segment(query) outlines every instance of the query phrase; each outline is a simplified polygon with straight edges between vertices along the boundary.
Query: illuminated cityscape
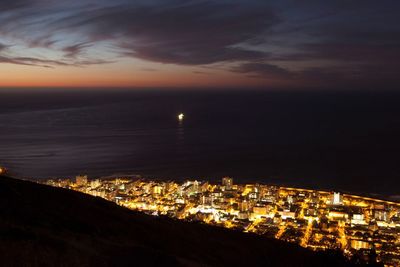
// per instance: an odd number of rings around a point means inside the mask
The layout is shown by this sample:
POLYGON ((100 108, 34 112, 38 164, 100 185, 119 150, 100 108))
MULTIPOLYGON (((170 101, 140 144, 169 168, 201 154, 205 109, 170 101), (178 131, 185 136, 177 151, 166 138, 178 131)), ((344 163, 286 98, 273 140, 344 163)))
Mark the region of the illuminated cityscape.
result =
POLYGON ((316 190, 284 187, 272 185, 256 184, 235 184, 231 177, 223 177, 221 184, 216 184, 206 181, 191 180, 180 183, 172 181, 154 181, 143 179, 124 178, 102 179, 89 180, 86 175, 80 175, 73 179, 55 179, 44 182, 48 185, 70 189, 106 199, 124 207, 156 216, 166 216, 192 222, 198 222, 257 234, 297 244, 303 247, 318 251, 329 249, 342 251, 344 255, 350 258, 356 255, 366 260, 373 258, 387 266, 398 266, 400 262, 400 203, 341 193, 316 190))
POLYGON ((55 266, 129 266, 296 267, 400 266, 400 74, 400 1, 386 0, 377 1, 203 0, 0 0, 0 266, 50 267, 55 266))

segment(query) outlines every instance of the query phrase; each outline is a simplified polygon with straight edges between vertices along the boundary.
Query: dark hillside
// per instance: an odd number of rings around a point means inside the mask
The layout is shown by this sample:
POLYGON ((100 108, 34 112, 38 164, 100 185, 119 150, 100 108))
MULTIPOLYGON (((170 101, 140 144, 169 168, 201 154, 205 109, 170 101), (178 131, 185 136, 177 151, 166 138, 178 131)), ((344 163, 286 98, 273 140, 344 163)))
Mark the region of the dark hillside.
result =
POLYGON ((0 177, 0 244, 1 266, 308 266, 348 266, 342 256, 331 253, 315 253, 297 246, 251 234, 247 234, 204 225, 183 222, 165 218, 158 218, 134 212, 107 201, 72 191, 4 177, 0 177))

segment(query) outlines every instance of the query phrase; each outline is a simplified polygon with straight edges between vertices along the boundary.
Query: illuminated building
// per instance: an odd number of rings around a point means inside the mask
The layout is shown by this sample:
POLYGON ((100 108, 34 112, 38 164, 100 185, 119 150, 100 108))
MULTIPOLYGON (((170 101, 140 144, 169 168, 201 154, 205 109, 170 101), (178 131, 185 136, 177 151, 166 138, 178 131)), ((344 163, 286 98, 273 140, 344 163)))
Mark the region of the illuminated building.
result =
POLYGON ((101 186, 101 181, 98 179, 94 180, 93 179, 90 183, 90 187, 94 189, 96 189, 96 188, 101 186))
POLYGON ((87 175, 80 175, 76 176, 76 185, 81 186, 86 185, 88 181, 88 179, 87 175))
POLYGON ((238 219, 243 220, 249 219, 248 218, 248 213, 246 212, 242 212, 242 211, 238 213, 238 219))
POLYGON ((349 218, 349 214, 344 210, 343 209, 333 208, 334 209, 330 209, 328 213, 328 218, 329 218, 333 220, 347 220, 349 218))
POLYGON ((367 249, 371 248, 371 247, 370 243, 362 240, 358 240, 355 239, 351 240, 350 245, 353 248, 357 250, 363 249, 367 249))
POLYGON ((355 225, 365 225, 367 224, 365 220, 364 219, 364 215, 362 214, 353 214, 351 221, 352 224, 355 225))
POLYGON ((395 266, 400 260, 400 203, 380 200, 352 195, 305 189, 279 187, 257 184, 233 185, 233 179, 229 177, 224 177, 220 185, 202 181, 185 181, 184 183, 137 180, 118 178, 114 180, 96 180, 88 182, 87 176, 76 176, 76 184, 67 179, 58 179, 45 181, 49 185, 67 188, 107 199, 127 208, 144 212, 154 216, 164 215, 189 221, 198 221, 222 227, 240 229, 244 231, 271 236, 286 241, 296 243, 303 247, 315 250, 336 249, 341 248, 347 256, 371 251, 371 247, 377 248, 378 259, 389 266, 395 266))
POLYGON ((267 214, 267 207, 265 206, 254 206, 253 209, 253 214, 258 217, 259 216, 266 216, 267 214))
POLYGON ((161 195, 163 191, 163 187, 162 187, 158 185, 157 185, 153 187, 153 193, 156 194, 161 195))
POLYGON ((227 190, 231 190, 233 185, 233 179, 229 177, 223 177, 222 180, 222 184, 225 188, 227 190))
POLYGON ((239 203, 239 210, 245 212, 247 212, 250 208, 250 203, 246 200, 245 199, 240 202, 239 203))
POLYGON ((284 210, 278 211, 279 214, 283 220, 285 220, 289 218, 292 219, 294 219, 296 215, 295 211, 292 209, 286 209, 284 210))
POLYGON ((338 192, 334 192, 332 196, 331 197, 331 204, 334 205, 343 205, 343 196, 338 192))
POLYGON ((380 207, 378 208, 373 210, 373 217, 378 221, 387 222, 389 218, 388 217, 388 212, 383 208, 385 207, 380 207))
POLYGON ((293 196, 289 195, 287 198, 287 201, 289 204, 293 204, 294 203, 293 196))

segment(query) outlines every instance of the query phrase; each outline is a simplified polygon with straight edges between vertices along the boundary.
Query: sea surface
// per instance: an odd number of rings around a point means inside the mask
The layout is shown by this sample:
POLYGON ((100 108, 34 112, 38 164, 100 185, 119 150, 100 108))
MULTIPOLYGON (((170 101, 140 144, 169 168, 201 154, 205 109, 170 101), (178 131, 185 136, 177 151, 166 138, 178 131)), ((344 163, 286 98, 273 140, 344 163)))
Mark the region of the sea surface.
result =
POLYGON ((204 91, 188 90, 184 91, 128 90, 100 90, 88 89, 76 90, 0 89, 0 165, 7 167, 12 174, 21 177, 39 178, 72 177, 78 174, 88 174, 91 178, 118 174, 136 174, 144 177, 166 179, 200 179, 217 180, 226 175, 232 176, 236 182, 258 182, 393 196, 400 195, 400 92, 320 91, 293 91, 289 92, 236 90, 204 91), (176 116, 181 112, 185 113, 185 120, 180 124, 176 116))

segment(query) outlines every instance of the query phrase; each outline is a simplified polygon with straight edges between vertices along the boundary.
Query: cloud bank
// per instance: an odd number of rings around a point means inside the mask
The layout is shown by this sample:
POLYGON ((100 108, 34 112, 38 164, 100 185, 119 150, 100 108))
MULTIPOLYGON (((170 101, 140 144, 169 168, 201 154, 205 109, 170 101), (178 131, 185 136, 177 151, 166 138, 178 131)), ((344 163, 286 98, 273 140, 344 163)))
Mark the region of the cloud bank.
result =
POLYGON ((48 67, 67 66, 83 66, 116 62, 122 57, 139 59, 156 63, 186 66, 222 66, 226 71, 257 78, 292 81, 296 83, 319 84, 330 82, 360 86, 383 83, 388 87, 400 85, 396 75, 400 67, 400 22, 397 15, 400 10, 399 1, 332 1, 328 2, 312 1, 296 2, 287 0, 279 1, 194 1, 172 0, 131 1, 119 0, 112 1, 74 0, 64 2, 52 0, 2 0, 0 4, 0 36, 9 41, 0 45, 0 63, 17 64, 48 67), (47 51, 31 55, 21 53, 21 45, 32 51, 47 51))

